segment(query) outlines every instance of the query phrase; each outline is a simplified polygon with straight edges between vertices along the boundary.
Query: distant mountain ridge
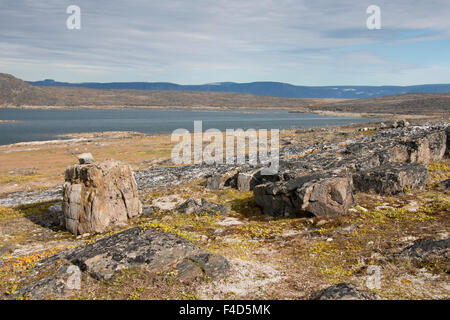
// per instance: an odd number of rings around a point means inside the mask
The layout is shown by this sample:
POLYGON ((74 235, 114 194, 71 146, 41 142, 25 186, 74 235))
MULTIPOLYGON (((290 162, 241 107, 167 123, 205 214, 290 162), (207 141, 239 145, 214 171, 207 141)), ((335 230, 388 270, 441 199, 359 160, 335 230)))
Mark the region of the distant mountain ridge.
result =
POLYGON ((246 83, 224 82, 212 83, 200 85, 181 85, 173 83, 163 82, 122 82, 100 83, 96 82, 76 83, 59 82, 49 79, 41 81, 26 81, 33 86, 48 86, 81 87, 96 89, 138 90, 173 91, 223 92, 229 92, 268 96, 294 98, 342 98, 349 99, 370 98, 411 93, 450 93, 450 84, 433 84, 406 86, 299 86, 278 82, 258 82, 246 83))

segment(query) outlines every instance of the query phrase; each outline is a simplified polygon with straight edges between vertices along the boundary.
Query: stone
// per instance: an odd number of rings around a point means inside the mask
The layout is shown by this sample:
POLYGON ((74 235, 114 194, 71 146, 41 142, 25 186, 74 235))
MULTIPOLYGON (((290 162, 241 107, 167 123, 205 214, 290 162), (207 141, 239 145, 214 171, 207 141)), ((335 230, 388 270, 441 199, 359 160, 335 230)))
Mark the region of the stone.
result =
POLYGON ((215 173, 206 177, 206 187, 211 190, 220 190, 224 188, 225 187, 234 187, 236 186, 236 182, 237 176, 239 172, 239 169, 235 169, 224 173, 215 173))
POLYGON ((54 214, 58 214, 62 212, 62 206, 61 204, 57 204, 52 206, 51 205, 48 209, 48 212, 54 214))
POLYGON ((396 164, 388 164, 380 166, 370 170, 362 171, 358 172, 353 175, 353 183, 356 190, 363 192, 373 192, 384 195, 395 195, 404 192, 406 188, 415 189, 420 189, 427 185, 428 179, 428 171, 426 166, 422 164, 400 163, 396 164))
POLYGON ((154 208, 153 207, 148 205, 144 205, 142 209, 142 216, 149 216, 154 212, 154 208))
POLYGON ((351 283, 338 283, 340 284, 333 285, 325 289, 318 292, 311 300, 375 300, 380 298, 377 295, 371 292, 363 290, 351 283))
MULTIPOLYGON (((39 300, 64 297, 76 293, 76 291, 80 289, 76 284, 73 280, 75 274, 74 269, 78 271, 81 276, 81 273, 77 267, 72 265, 63 265, 53 274, 33 282, 20 288, 14 293, 14 297, 24 296, 29 299, 39 300)), ((81 277, 79 279, 81 282, 81 277)))
POLYGON ((406 127, 410 125, 408 121, 404 119, 400 119, 402 120, 398 120, 394 121, 393 125, 391 126, 394 128, 402 128, 406 127))
POLYGON ((228 261, 223 257, 219 255, 215 254, 205 253, 200 253, 184 259, 176 266, 180 273, 177 275, 183 279, 193 279, 192 275, 197 276, 199 269, 202 275, 206 275, 213 280, 224 278, 227 274, 230 268, 228 261))
POLYGON ((211 203, 206 200, 202 198, 200 203, 195 200, 195 199, 191 198, 186 201, 175 208, 179 212, 189 214, 195 214, 199 215, 203 214, 214 215, 224 216, 228 214, 228 208, 224 205, 211 203))
POLYGON ((0 257, 6 254, 12 253, 15 250, 16 246, 11 242, 0 247, 0 257))
POLYGON ((95 161, 91 153, 84 153, 79 155, 78 156, 79 164, 91 164, 95 162, 95 161))
POLYGON ((65 183, 63 189, 63 211, 66 229, 75 235, 87 233, 101 233, 106 231, 116 225, 122 225, 126 223, 128 219, 138 216, 141 212, 142 208, 132 170, 127 164, 115 161, 107 161, 97 164, 83 164, 71 166, 66 169, 65 183))
POLYGON ((435 263, 440 262, 445 268, 446 273, 450 271, 450 238, 446 238, 442 239, 434 239, 430 238, 426 239, 421 239, 417 240, 413 243, 394 255, 395 258, 403 259, 407 259, 411 260, 414 264, 422 266, 428 263, 437 264, 435 263))
POLYGON ((242 192, 253 190, 256 185, 262 184, 266 182, 275 182, 280 180, 279 174, 269 175, 262 175, 262 170, 265 168, 257 168, 259 169, 243 172, 239 172, 237 179, 237 189, 242 192))
POLYGON ((446 180, 439 182, 437 185, 438 188, 444 190, 449 190, 450 188, 450 179, 446 179, 446 180))
POLYGON ((450 156, 450 126, 448 126, 445 131, 446 133, 446 149, 445 156, 448 157, 450 156))
POLYGON ((278 182, 271 182, 256 186, 254 190, 254 196, 256 204, 261 207, 264 214, 268 214, 276 216, 315 216, 319 217, 330 216, 343 215, 347 214, 350 207, 353 202, 353 191, 352 180, 350 176, 333 176, 327 175, 311 174, 286 181, 278 182))
MULTIPOLYGON (((66 250, 39 262, 38 267, 62 259, 78 266, 80 270, 99 280, 111 280, 115 274, 121 270, 144 266, 147 272, 173 271, 173 267, 177 266, 181 269, 186 269, 186 265, 180 263, 186 259, 192 261, 205 276, 215 279, 223 277, 227 274, 230 267, 228 262, 225 258, 211 253, 197 246, 187 239, 174 234, 153 228, 147 228, 143 226, 129 229, 101 239, 89 245, 66 250)), ((189 279, 188 272, 184 270, 184 277, 189 279)), ((189 273, 201 274, 190 269, 189 273)))

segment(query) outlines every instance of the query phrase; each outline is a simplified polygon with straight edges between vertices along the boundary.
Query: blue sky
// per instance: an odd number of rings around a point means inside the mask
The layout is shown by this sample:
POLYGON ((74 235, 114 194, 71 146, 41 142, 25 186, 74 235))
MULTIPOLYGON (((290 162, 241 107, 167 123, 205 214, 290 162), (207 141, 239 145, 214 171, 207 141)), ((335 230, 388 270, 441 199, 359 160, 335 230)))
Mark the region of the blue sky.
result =
POLYGON ((195 0, 132 0, 128 1, 106 0, 0 0, 0 72, 10 73, 25 80, 39 80, 47 78, 68 82, 157 81, 190 84, 230 81, 238 82, 277 81, 301 85, 406 85, 436 83, 450 83, 450 2, 446 0, 392 0, 388 1, 344 0, 195 0), (66 25, 68 5, 78 5, 81 9, 81 30, 67 30, 66 25), (381 30, 368 30, 366 26, 368 5, 378 5, 381 9, 381 30))

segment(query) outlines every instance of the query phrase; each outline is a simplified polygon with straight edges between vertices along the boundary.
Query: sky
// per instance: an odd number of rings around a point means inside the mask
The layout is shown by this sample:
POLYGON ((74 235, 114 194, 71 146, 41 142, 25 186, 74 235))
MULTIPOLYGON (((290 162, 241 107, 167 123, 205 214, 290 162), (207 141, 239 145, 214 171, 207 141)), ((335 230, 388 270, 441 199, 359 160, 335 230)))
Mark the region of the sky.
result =
POLYGON ((30 81, 49 79, 71 82, 172 82, 182 84, 199 84, 230 81, 235 82, 276 81, 300 85, 402 85, 450 83, 450 0, 444 0, 233 0, 131 0, 127 1, 107 0, 0 0, 0 71, 30 81), (381 29, 368 30, 366 21, 370 15, 366 11, 370 5, 377 5, 381 11, 381 29), (70 15, 66 11, 71 4, 80 7, 81 29, 67 29, 66 22, 70 15))

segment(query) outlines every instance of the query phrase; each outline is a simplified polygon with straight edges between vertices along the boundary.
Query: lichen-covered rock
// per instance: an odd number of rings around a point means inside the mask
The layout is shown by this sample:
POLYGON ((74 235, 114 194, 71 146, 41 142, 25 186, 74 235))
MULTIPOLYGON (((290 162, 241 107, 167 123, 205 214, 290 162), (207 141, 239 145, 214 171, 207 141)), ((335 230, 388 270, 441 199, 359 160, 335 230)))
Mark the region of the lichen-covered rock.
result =
POLYGON ((137 187, 130 167, 124 163, 113 161, 107 161, 97 164, 90 163, 71 166, 66 169, 65 178, 65 183, 63 189, 63 210, 66 229, 75 235, 87 233, 100 233, 105 231, 114 225, 127 223, 127 219, 137 216, 141 213, 141 203, 138 197, 137 187))
MULTIPOLYGON (((158 272, 172 268, 180 264, 185 259, 192 261, 203 274, 214 279, 222 277, 227 274, 229 267, 228 261, 221 256, 213 254, 197 246, 187 239, 172 233, 163 231, 153 228, 144 226, 132 228, 96 241, 92 244, 78 247, 64 251, 41 261, 37 267, 62 259, 78 266, 84 272, 97 279, 110 280, 118 271, 135 267, 145 267, 148 272, 158 272)), ((184 269, 183 277, 189 277, 184 269)), ((197 273, 194 269, 190 268, 192 272, 197 273)))
POLYGON ((380 298, 374 293, 368 291, 362 290, 355 285, 351 283, 338 283, 340 284, 333 285, 317 293, 313 298, 313 300, 375 300, 380 298))
POLYGON ((182 213, 192 214, 191 213, 199 215, 203 214, 216 215, 224 216, 228 214, 228 208, 224 205, 211 203, 206 200, 202 198, 199 204, 195 199, 191 198, 176 207, 176 210, 182 213))
POLYGON ((438 264, 445 269, 444 272, 450 272, 450 238, 446 238, 444 239, 420 239, 416 241, 402 250, 398 253, 393 256, 396 258, 403 259, 407 259, 411 260, 415 264, 421 266, 434 264, 438 264))
POLYGON ((275 183, 271 182, 256 186, 254 190, 255 203, 262 208, 264 214, 270 214, 276 216, 293 216, 297 215, 314 216, 326 216, 345 215, 353 202, 353 189, 351 176, 340 176, 312 174, 285 181, 275 183))
POLYGON ((428 171, 426 166, 422 164, 398 163, 391 163, 369 170, 357 172, 353 176, 353 183, 356 190, 363 192, 373 192, 384 195, 393 195, 403 193, 407 188, 414 189, 421 189, 428 183, 428 171))
POLYGON ((239 172, 239 169, 234 169, 232 170, 227 172, 221 173, 215 173, 206 177, 206 187, 211 190, 220 190, 224 188, 225 187, 236 187, 237 176, 239 172))

